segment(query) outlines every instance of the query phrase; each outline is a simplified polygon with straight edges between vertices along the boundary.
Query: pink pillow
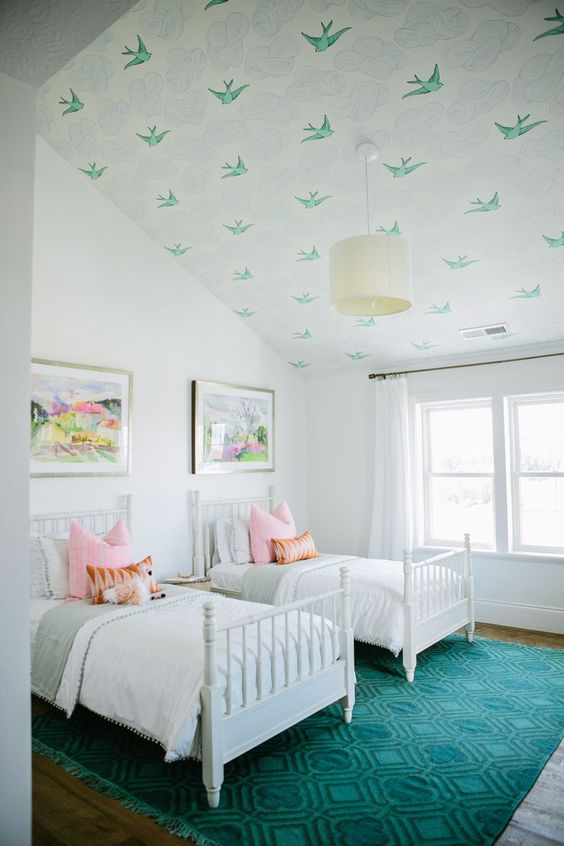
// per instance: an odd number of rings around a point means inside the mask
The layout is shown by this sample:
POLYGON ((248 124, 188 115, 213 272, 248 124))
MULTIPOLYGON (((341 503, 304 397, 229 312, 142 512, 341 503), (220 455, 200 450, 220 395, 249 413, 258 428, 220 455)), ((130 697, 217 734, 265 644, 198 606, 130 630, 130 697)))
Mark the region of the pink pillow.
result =
POLYGON ((270 563, 276 560, 275 554, 272 544, 272 538, 292 538, 296 536, 295 522, 285 500, 271 513, 267 512, 253 504, 251 507, 249 527, 251 544, 251 549, 255 563, 270 563))
POLYGON ((123 520, 119 520, 116 524, 104 538, 100 538, 75 521, 70 523, 69 552, 69 590, 72 597, 82 599, 90 597, 90 585, 86 567, 87 564, 110 568, 121 568, 133 564, 133 556, 131 540, 127 527, 123 520))

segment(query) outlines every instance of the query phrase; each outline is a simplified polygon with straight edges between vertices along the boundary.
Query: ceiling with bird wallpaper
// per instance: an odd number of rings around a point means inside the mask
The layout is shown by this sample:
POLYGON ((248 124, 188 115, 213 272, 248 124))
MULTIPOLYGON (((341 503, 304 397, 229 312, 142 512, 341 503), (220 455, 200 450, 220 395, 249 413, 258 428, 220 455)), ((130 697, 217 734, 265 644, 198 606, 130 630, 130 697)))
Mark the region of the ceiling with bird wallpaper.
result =
MULTIPOLYGON (((377 366, 561 341, 564 315, 564 15, 548 3, 529 0, 161 0, 142 0, 39 90, 38 133, 161 247, 168 260, 185 268, 187 287, 197 279, 294 367, 312 375, 344 366, 354 369, 362 359, 377 366), (357 318, 334 315, 329 308, 329 246, 337 240, 366 232, 364 163, 355 152, 362 141, 375 143, 379 157, 368 165, 371 232, 410 241, 415 305, 405 313, 379 318, 357 318), (459 329, 505 322, 506 335, 465 341, 459 329)), ((159 295, 166 296, 166 277, 158 281, 159 295)))

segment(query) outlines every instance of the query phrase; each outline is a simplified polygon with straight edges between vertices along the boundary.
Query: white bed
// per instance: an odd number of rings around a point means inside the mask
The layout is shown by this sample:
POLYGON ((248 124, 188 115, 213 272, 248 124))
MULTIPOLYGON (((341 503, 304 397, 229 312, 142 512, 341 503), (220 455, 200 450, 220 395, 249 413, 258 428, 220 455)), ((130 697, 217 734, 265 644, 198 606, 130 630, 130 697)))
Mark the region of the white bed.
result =
MULTIPOLYGON (((61 662, 62 675, 55 694, 47 699, 70 715, 78 701, 95 712, 162 744, 169 762, 188 756, 201 757, 204 783, 211 808, 218 805, 225 763, 328 705, 340 700, 345 721, 351 721, 354 698, 354 659, 350 613, 348 573, 344 567, 338 591, 274 608, 217 596, 211 602, 209 593, 178 587, 166 586, 167 598, 141 606, 94 606, 103 611, 80 626, 61 662)), ((58 654, 59 619, 72 604, 61 600, 32 600, 31 631, 34 644, 34 692, 41 696, 41 652, 50 658, 58 654), (51 634, 42 641, 43 631, 51 634)), ((98 511, 87 514, 43 515, 32 518, 32 532, 64 533, 72 519, 80 519, 87 527, 106 532, 116 519, 116 511, 98 511)))
POLYGON ((308 597, 324 591, 334 589, 338 582, 339 569, 344 565, 349 569, 351 578, 351 617, 355 639, 390 649, 396 655, 401 652, 407 680, 413 682, 418 653, 452 632, 464 627, 468 641, 472 642, 474 629, 474 595, 469 534, 464 536, 464 546, 419 562, 413 562, 410 552, 405 552, 403 561, 387 561, 351 556, 322 554, 317 558, 279 568, 275 565, 235 564, 214 563, 214 526, 218 520, 247 520, 253 502, 266 510, 272 510, 274 491, 270 487, 268 496, 254 499, 201 502, 198 490, 192 493, 192 514, 194 549, 193 566, 195 574, 212 576, 212 589, 249 600, 266 601, 275 605, 308 597), (283 570, 273 592, 262 588, 274 574, 268 572, 273 569, 283 570))

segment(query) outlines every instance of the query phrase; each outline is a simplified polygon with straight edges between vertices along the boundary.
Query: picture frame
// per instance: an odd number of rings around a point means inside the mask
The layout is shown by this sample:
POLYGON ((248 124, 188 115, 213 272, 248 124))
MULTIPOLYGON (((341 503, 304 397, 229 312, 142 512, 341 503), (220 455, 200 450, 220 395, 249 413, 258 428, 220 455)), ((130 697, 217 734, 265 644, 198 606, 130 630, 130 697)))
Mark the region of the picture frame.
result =
POLYGON ((192 383, 192 474, 216 474, 242 472, 273 471, 275 467, 274 460, 275 392, 269 389, 195 380, 192 383))
POLYGON ((30 456, 30 473, 32 477, 116 476, 129 474, 131 462, 131 425, 132 373, 128 371, 33 358, 31 365, 30 456))

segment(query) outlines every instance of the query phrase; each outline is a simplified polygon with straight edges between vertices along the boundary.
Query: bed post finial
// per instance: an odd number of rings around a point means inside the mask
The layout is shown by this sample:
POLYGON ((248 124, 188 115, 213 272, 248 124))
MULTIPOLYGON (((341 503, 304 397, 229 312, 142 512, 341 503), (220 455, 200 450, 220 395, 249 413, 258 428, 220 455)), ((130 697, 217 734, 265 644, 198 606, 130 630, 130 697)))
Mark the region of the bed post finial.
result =
POLYGON ((202 729, 202 761, 203 779, 207 794, 209 807, 218 807, 221 787, 224 775, 222 737, 222 728, 223 710, 222 695, 218 681, 217 657, 216 646, 217 630, 215 614, 215 603, 207 601, 203 605, 204 620, 203 624, 204 652, 204 681, 200 694, 202 705, 201 725, 202 729))
POLYGON ((201 576, 205 575, 205 560, 203 546, 203 538, 201 521, 200 490, 193 490, 191 495, 192 499, 192 526, 193 544, 192 567, 193 571, 196 576, 201 576))
POLYGON ((346 693, 341 702, 343 710, 343 718, 346 723, 352 722, 352 713, 355 701, 354 645, 350 604, 350 575, 348 567, 342 566, 340 570, 340 583, 342 594, 340 637, 341 658, 345 658, 345 685, 346 693))
POLYGON ((415 608, 413 582, 413 564, 411 551, 405 550, 403 554, 404 586, 404 643, 402 655, 403 664, 406 674, 406 678, 408 682, 413 682, 416 665, 416 658, 417 654, 415 642, 415 608))
POLYGON ((404 602, 411 603, 413 599, 413 571, 412 552, 405 550, 403 554, 404 585, 404 602))
POLYGON ((466 639, 470 644, 473 640, 475 625, 475 608, 474 581, 472 567, 472 558, 470 540, 470 533, 464 533, 464 569, 465 597, 468 603, 468 622, 465 627, 466 639))

